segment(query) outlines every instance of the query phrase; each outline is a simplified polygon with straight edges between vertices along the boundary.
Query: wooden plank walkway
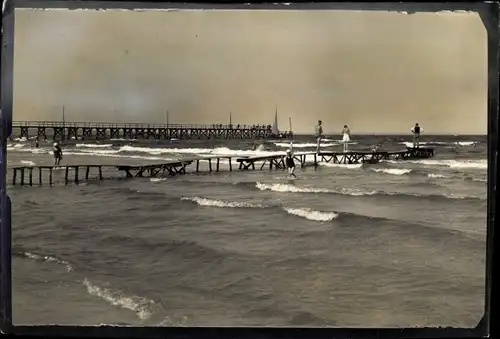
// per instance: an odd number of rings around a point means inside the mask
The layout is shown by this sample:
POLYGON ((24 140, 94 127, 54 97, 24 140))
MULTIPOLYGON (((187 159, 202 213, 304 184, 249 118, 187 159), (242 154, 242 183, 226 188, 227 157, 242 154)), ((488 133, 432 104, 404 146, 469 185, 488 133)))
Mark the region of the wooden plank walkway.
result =
MULTIPOLYGON (((108 168, 125 174, 125 178, 150 177, 162 176, 166 174, 170 176, 187 174, 188 165, 196 164, 194 172, 200 174, 200 163, 204 161, 208 162, 208 172, 219 172, 221 159, 229 159, 229 171, 233 171, 232 161, 234 157, 239 165, 239 170, 255 170, 255 164, 261 162, 261 171, 267 163, 270 169, 285 170, 285 152, 262 156, 254 156, 214 155, 200 156, 162 163, 142 165, 99 165, 75 164, 55 166, 21 166, 11 167, 12 173, 12 185, 31 186, 36 182, 40 185, 44 184, 43 174, 48 172, 49 176, 47 181, 49 185, 54 185, 54 177, 53 172, 57 169, 63 169, 65 185, 71 182, 77 184, 81 181, 91 179, 90 174, 97 172, 97 180, 104 180, 103 170, 108 168), (38 175, 38 180, 33 178, 36 171, 38 175), (85 172, 84 179, 79 174, 85 172), (215 168, 212 166, 215 161, 215 168)), ((377 163, 382 160, 402 160, 429 158, 434 156, 434 148, 408 148, 407 150, 388 152, 322 152, 318 153, 312 152, 294 152, 294 159, 303 167, 307 165, 306 160, 308 156, 314 156, 312 165, 317 166, 319 162, 343 164, 377 163)))
MULTIPOLYGON (((398 151, 382 151, 374 152, 364 151, 336 152, 324 151, 319 153, 313 152, 294 152, 294 159, 298 161, 301 167, 306 167, 306 157, 313 155, 313 161, 312 165, 317 166, 319 162, 342 164, 359 164, 364 163, 375 164, 383 160, 404 160, 428 158, 434 156, 434 148, 407 148, 406 150, 398 151)), ((240 163, 239 170, 255 170, 255 163, 262 162, 260 169, 263 169, 266 164, 269 164, 269 169, 285 169, 285 161, 286 153, 272 155, 241 158, 236 160, 240 163)))

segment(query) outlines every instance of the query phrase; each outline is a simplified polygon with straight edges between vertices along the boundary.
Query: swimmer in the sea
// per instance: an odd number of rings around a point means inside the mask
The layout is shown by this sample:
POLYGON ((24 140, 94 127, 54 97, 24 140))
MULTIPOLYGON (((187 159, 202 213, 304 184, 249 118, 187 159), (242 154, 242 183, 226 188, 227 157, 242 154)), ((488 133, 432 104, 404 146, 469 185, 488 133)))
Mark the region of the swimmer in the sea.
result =
POLYGON ((54 163, 54 165, 58 166, 63 157, 62 150, 58 143, 56 141, 53 145, 54 163))
POLYGON ((288 170, 288 173, 290 176, 295 178, 296 176, 294 173, 295 169, 295 165, 293 157, 293 154, 291 150, 287 150, 286 158, 285 159, 285 163, 288 170))

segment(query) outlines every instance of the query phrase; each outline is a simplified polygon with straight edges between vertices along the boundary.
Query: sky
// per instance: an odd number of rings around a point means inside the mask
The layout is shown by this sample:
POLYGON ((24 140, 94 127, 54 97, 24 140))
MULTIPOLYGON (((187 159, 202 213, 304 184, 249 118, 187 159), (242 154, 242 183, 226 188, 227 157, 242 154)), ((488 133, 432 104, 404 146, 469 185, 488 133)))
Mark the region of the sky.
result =
POLYGON ((214 11, 47 11, 17 8, 15 16, 13 120, 17 121, 34 120, 62 120, 62 106, 66 121, 165 123, 167 109, 170 123, 189 124, 229 123, 230 111, 233 124, 271 124, 277 107, 280 130, 287 130, 291 116, 293 132, 311 134, 318 119, 322 119, 325 133, 340 133, 344 124, 348 124, 352 133, 407 133, 416 121, 430 134, 487 134, 487 38, 486 31, 477 13, 419 13, 410 15, 394 12, 316 10, 214 11))

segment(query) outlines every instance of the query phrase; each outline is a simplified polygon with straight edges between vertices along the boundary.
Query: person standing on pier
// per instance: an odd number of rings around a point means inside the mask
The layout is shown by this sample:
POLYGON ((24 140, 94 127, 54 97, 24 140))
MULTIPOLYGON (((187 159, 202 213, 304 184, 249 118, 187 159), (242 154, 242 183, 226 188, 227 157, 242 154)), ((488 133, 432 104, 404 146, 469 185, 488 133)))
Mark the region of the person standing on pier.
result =
POLYGON ((317 146, 316 151, 319 155, 320 149, 320 147, 321 139, 323 135, 322 121, 318 119, 318 123, 315 127, 315 135, 317 142, 317 146))
POLYGON ((423 132, 423 128, 420 127, 418 123, 416 123, 414 127, 411 130, 414 136, 413 145, 414 148, 419 148, 419 143, 420 133, 423 132))
POLYGON ((53 145, 54 163, 56 166, 60 165, 60 161, 61 161, 63 156, 61 147, 59 145, 56 141, 53 145))
POLYGON ((343 151, 344 153, 348 151, 348 144, 350 140, 351 135, 349 130, 348 125, 344 125, 342 132, 343 140, 342 138, 343 144, 343 151))

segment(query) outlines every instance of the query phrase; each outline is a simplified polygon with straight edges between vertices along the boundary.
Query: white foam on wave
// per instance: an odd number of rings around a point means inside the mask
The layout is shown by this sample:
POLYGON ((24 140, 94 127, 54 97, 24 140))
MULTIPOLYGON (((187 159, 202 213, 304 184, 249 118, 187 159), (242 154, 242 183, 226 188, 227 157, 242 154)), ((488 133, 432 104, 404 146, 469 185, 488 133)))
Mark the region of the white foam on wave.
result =
POLYGON ((377 194, 377 191, 367 191, 359 189, 351 188, 343 188, 340 190, 333 190, 321 188, 315 188, 299 187, 294 185, 286 184, 266 184, 258 182, 257 181, 256 186, 259 190, 266 191, 266 190, 270 191, 286 193, 329 193, 349 195, 355 196, 359 196, 372 195, 377 194))
POLYGON ((52 256, 37 254, 29 252, 24 252, 23 255, 30 259, 39 260, 56 263, 57 264, 64 265, 66 268, 68 272, 70 272, 74 270, 71 264, 68 262, 52 256))
POLYGON ((167 178, 152 178, 151 177, 150 182, 159 182, 167 180, 167 178))
POLYGON ((459 142, 455 142, 455 144, 457 144, 461 146, 472 146, 476 144, 476 142, 474 141, 461 141, 459 142))
POLYGON ((246 202, 227 201, 211 199, 207 198, 199 197, 182 197, 181 200, 191 201, 197 204, 202 206, 206 206, 226 208, 264 208, 267 206, 260 204, 254 204, 246 202))
POLYGON ((31 166, 35 166, 36 165, 35 162, 27 160, 22 160, 19 162, 23 165, 31 166))
MULTIPOLYGON (((97 156, 110 157, 119 158, 140 159, 147 160, 168 161, 174 161, 178 159, 163 157, 144 156, 136 155, 128 155, 112 154, 96 152, 65 152, 62 154, 66 155, 87 156, 97 156)), ((51 153, 51 151, 47 152, 45 153, 51 153)))
POLYGON ((334 163, 318 162, 319 165, 325 167, 337 168, 354 169, 358 169, 362 167, 364 165, 362 164, 338 164, 334 163))
MULTIPOLYGON (((293 148, 316 148, 318 144, 314 143, 294 143, 293 146, 293 148)), ((337 143, 327 143, 325 144, 320 144, 320 148, 336 146, 337 146, 341 145, 337 143)), ((277 142, 279 143, 274 143, 277 147, 288 148, 290 147, 290 143, 283 143, 277 142)))
POLYGON ((430 160, 426 159, 424 160, 410 160, 405 162, 416 163, 431 166, 442 166, 452 168, 463 168, 463 169, 467 168, 472 169, 487 169, 488 164, 486 160, 430 160))
POLYGON ((26 146, 26 144, 23 144, 18 143, 14 144, 8 144, 7 147, 8 151, 10 149, 12 150, 21 148, 26 146))
POLYGON ((430 178, 449 178, 449 177, 442 174, 439 174, 429 173, 426 175, 430 178))
POLYGON ((411 173, 413 171, 410 169, 375 169, 377 168, 373 169, 372 170, 379 173, 383 173, 393 175, 397 175, 399 176, 411 173))
POLYGON ((109 148, 113 146, 112 144, 77 144, 74 146, 79 147, 96 148, 109 148))
POLYGON ((472 178, 473 181, 483 182, 487 182, 487 179, 479 178, 472 178))
POLYGON ((332 212, 328 212, 316 211, 309 208, 283 208, 287 213, 296 216, 304 218, 309 220, 325 222, 327 221, 331 221, 337 218, 339 214, 332 212))
MULTIPOLYGON (((450 143, 448 142, 442 142, 434 141, 431 141, 427 142, 419 142, 419 145, 446 145, 450 143)), ((400 144, 403 144, 408 147, 414 147, 413 142, 400 142, 400 144)))
POLYGON ((88 293, 105 301, 114 306, 117 306, 134 312, 140 320, 146 320, 150 318, 152 314, 151 306, 156 305, 154 301, 143 297, 135 296, 126 296, 121 292, 98 286, 85 278, 83 284, 86 288, 88 293))

